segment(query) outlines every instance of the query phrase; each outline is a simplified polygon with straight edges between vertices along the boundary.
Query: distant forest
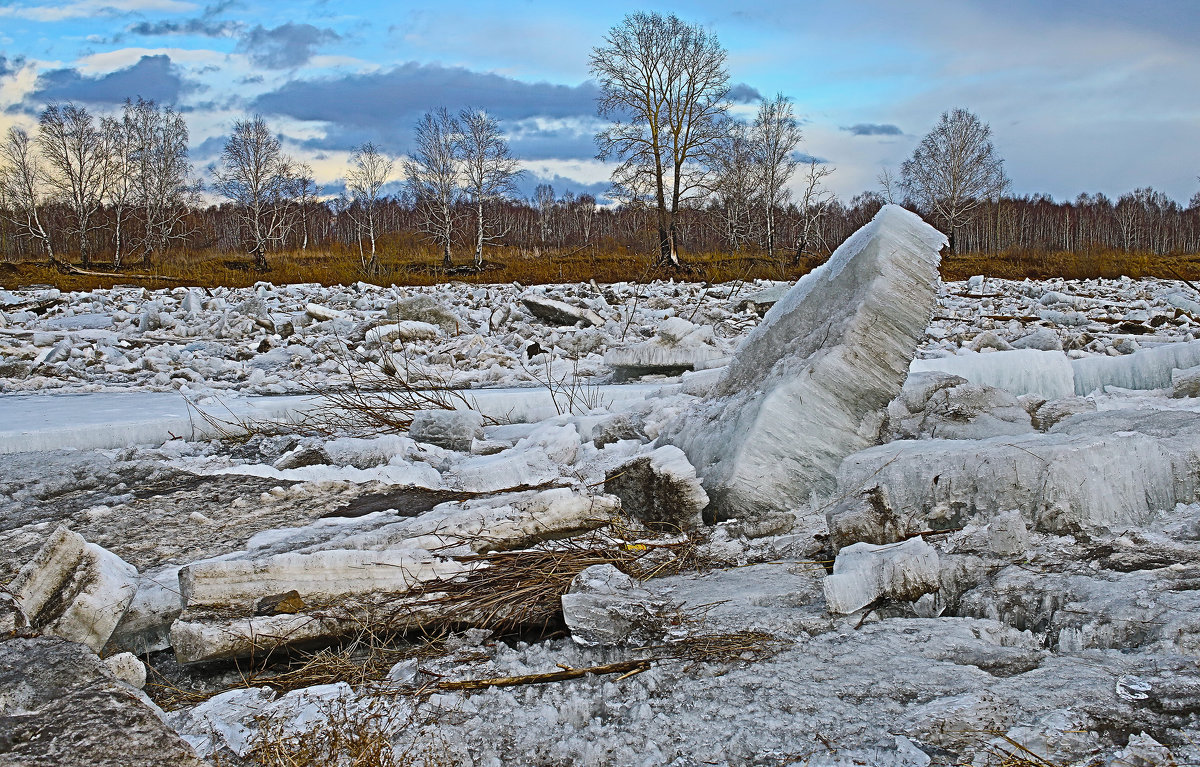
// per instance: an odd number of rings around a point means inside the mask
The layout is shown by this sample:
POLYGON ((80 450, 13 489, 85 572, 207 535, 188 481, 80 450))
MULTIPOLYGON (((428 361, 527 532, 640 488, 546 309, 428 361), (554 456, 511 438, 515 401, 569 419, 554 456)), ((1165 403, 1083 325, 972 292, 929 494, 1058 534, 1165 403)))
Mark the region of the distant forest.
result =
POLYGON ((782 94, 762 100, 753 121, 733 118, 725 51, 706 29, 667 15, 636 13, 612 29, 589 62, 602 94, 597 112, 611 121, 596 137, 597 158, 613 162, 609 202, 540 185, 529 200, 517 195, 520 167, 496 118, 479 109, 432 109, 415 125, 411 153, 399 158, 370 142, 353 149, 339 195, 322 194, 308 165, 284 153, 281 140, 260 115, 235 121, 207 189, 200 185, 188 156, 188 123, 176 109, 138 98, 116 114, 96 116, 77 104, 48 104, 32 132, 14 126, 0 140, 0 255, 5 261, 46 263, 62 270, 169 266, 236 254, 260 271, 330 253, 347 260, 362 277, 378 277, 398 264, 428 263, 432 274, 484 272, 503 259, 571 258, 583 252, 680 272, 691 259, 751 258, 791 273, 811 267, 890 201, 914 209, 948 234, 953 254, 1105 253, 1109 270, 1120 270, 1121 254, 1176 256, 1200 252, 1200 193, 1186 207, 1148 186, 1111 199, 1099 193, 1057 202, 1047 196, 1014 196, 987 124, 965 109, 948 110, 896 172, 881 170, 878 189, 840 200, 825 185, 836 169, 798 151, 804 138, 791 101, 782 94))
MULTIPOLYGON (((976 208, 958 230, 957 250, 962 253, 1123 251, 1163 254, 1200 252, 1200 199, 1186 207, 1147 187, 1112 200, 1102 195, 1080 195, 1076 200, 1057 202, 1046 196, 1004 197, 976 208)), ((491 247, 529 257, 593 247, 601 251, 653 252, 656 247, 653 209, 638 205, 597 206, 595 197, 543 190, 537 199, 487 202, 490 217, 501 232, 491 247)), ((875 214, 885 201, 879 192, 865 192, 846 202, 835 198, 825 202, 811 223, 795 203, 777 210, 779 258, 823 257, 875 214)), ((242 209, 231 203, 188 207, 181 209, 174 236, 163 251, 141 250, 125 263, 138 266, 176 255, 246 253, 242 209)), ((340 209, 336 202, 315 200, 292 205, 291 219, 271 242, 272 254, 337 248, 356 254, 365 237, 355 203, 340 209)), ((764 250, 754 233, 732 230, 724 213, 715 204, 682 209, 678 224, 682 253, 757 253, 764 250)), ((422 216, 408 194, 382 197, 377 208, 377 237, 381 253, 426 249, 432 264, 440 262, 440 252, 423 237, 422 216)), ((68 204, 46 202, 39 214, 55 253, 77 258, 80 252, 68 204)), ((116 251, 117 210, 105 204, 98 209, 86 235, 91 260, 111 267, 116 251)), ((6 260, 37 260, 45 256, 41 242, 21 235, 10 214, 0 218, 0 251, 6 260)), ((455 235, 454 249, 460 263, 470 263, 473 233, 466 228, 455 235)), ((138 221, 125 221, 125 242, 136 242, 142 235, 138 221)), ((897 200, 929 218, 933 215, 908 201, 897 200)), ((471 213, 469 203, 457 205, 463 217, 471 213)))

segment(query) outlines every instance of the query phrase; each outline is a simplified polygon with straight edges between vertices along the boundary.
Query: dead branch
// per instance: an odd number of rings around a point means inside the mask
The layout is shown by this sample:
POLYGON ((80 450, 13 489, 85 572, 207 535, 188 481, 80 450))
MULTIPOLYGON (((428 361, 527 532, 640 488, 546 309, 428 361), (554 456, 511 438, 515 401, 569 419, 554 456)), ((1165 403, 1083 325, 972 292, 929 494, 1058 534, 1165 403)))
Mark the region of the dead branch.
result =
POLYGON ((563 666, 561 671, 510 677, 499 677, 484 679, 437 682, 435 688, 446 690, 479 690, 487 688, 549 683, 579 678, 589 674, 608 674, 619 673, 630 675, 644 671, 650 668, 652 661, 648 659, 638 659, 582 668, 574 668, 563 666))

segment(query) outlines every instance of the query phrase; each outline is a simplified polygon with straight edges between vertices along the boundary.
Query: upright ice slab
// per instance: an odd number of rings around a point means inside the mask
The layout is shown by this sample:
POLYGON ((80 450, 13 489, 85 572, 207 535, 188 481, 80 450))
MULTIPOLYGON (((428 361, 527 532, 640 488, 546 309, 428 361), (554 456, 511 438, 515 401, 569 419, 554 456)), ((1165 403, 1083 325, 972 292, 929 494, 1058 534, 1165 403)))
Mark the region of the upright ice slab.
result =
POLYGON ((775 304, 739 349, 732 363, 714 387, 712 397, 692 410, 666 438, 683 449, 704 480, 716 518, 756 512, 796 508, 813 494, 833 491, 838 464, 846 456, 872 444, 882 411, 901 389, 918 341, 929 323, 939 284, 939 250, 947 243, 945 236, 905 209, 890 204, 838 248, 826 264, 801 279, 782 300, 775 304))

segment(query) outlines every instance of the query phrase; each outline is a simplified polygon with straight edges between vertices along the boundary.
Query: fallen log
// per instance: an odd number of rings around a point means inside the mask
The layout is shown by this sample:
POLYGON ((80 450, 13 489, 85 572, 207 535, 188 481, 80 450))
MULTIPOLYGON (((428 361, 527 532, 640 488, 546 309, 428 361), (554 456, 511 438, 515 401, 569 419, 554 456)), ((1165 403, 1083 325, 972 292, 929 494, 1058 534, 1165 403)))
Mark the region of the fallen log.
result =
POLYGON ((652 663, 651 659, 638 659, 582 668, 573 668, 560 665, 561 671, 510 677, 499 677, 483 679, 438 682, 433 686, 442 690, 479 690, 487 688, 549 683, 579 678, 589 674, 603 674, 624 673, 623 678, 649 669, 652 663))

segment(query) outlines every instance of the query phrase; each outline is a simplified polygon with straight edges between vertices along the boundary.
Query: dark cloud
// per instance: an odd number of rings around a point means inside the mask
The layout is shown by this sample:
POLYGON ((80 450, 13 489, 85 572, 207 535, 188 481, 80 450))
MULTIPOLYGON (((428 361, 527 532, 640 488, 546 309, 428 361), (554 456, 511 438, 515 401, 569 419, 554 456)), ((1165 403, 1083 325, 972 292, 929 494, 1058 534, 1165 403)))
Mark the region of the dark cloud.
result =
MULTIPOLYGON (((592 81, 573 86, 544 83, 528 83, 491 73, 480 73, 461 68, 410 63, 387 71, 316 80, 295 80, 255 99, 251 106, 261 112, 330 123, 329 136, 313 144, 314 148, 347 149, 370 139, 398 152, 406 150, 411 129, 424 112, 444 105, 454 111, 469 105, 486 110, 502 121, 518 121, 541 117, 550 119, 593 118, 599 90, 592 81)), ((547 131, 561 141, 573 143, 576 148, 568 157, 591 157, 594 153, 590 136, 581 141, 576 131, 547 131)))
POLYGON ((801 152, 798 152, 793 155, 796 160, 804 164, 814 163, 819 164, 825 164, 829 162, 828 159, 801 152))
POLYGON ((341 36, 332 29, 324 29, 308 24, 289 23, 270 29, 257 25, 247 31, 238 42, 236 50, 247 54, 256 65, 271 69, 285 69, 301 66, 311 59, 319 45, 340 40, 341 36))
POLYGON ((848 127, 844 126, 840 129, 856 136, 896 136, 903 135, 903 131, 898 126, 891 124, 882 124, 860 123, 848 127))
POLYGON ((610 187, 609 183, 605 182, 595 183, 586 183, 556 174, 550 177, 542 176, 527 172, 520 177, 517 182, 517 195, 527 199, 532 198, 538 185, 543 184, 548 184, 552 186, 556 196, 561 198, 564 193, 569 192, 577 196, 584 194, 590 194, 601 202, 607 201, 606 194, 610 187))
POLYGON ((126 32, 137 35, 150 36, 189 35, 217 38, 235 36, 243 27, 242 23, 231 21, 215 21, 204 18, 195 18, 181 21, 138 22, 127 27, 126 32))
POLYGON ((728 95, 730 99, 736 103, 752 103, 764 100, 761 94, 756 88, 744 83, 739 83, 731 87, 728 95))
POLYGON ((35 89, 27 99, 27 103, 42 104, 52 101, 73 101, 102 104, 120 103, 129 98, 141 97, 165 104, 174 103, 181 94, 191 89, 166 55, 144 56, 132 66, 99 76, 87 76, 72 68, 47 71, 39 76, 35 89))
POLYGON ((5 54, 0 54, 0 78, 6 77, 15 74, 25 66, 26 60, 23 56, 15 56, 10 59, 5 54))

